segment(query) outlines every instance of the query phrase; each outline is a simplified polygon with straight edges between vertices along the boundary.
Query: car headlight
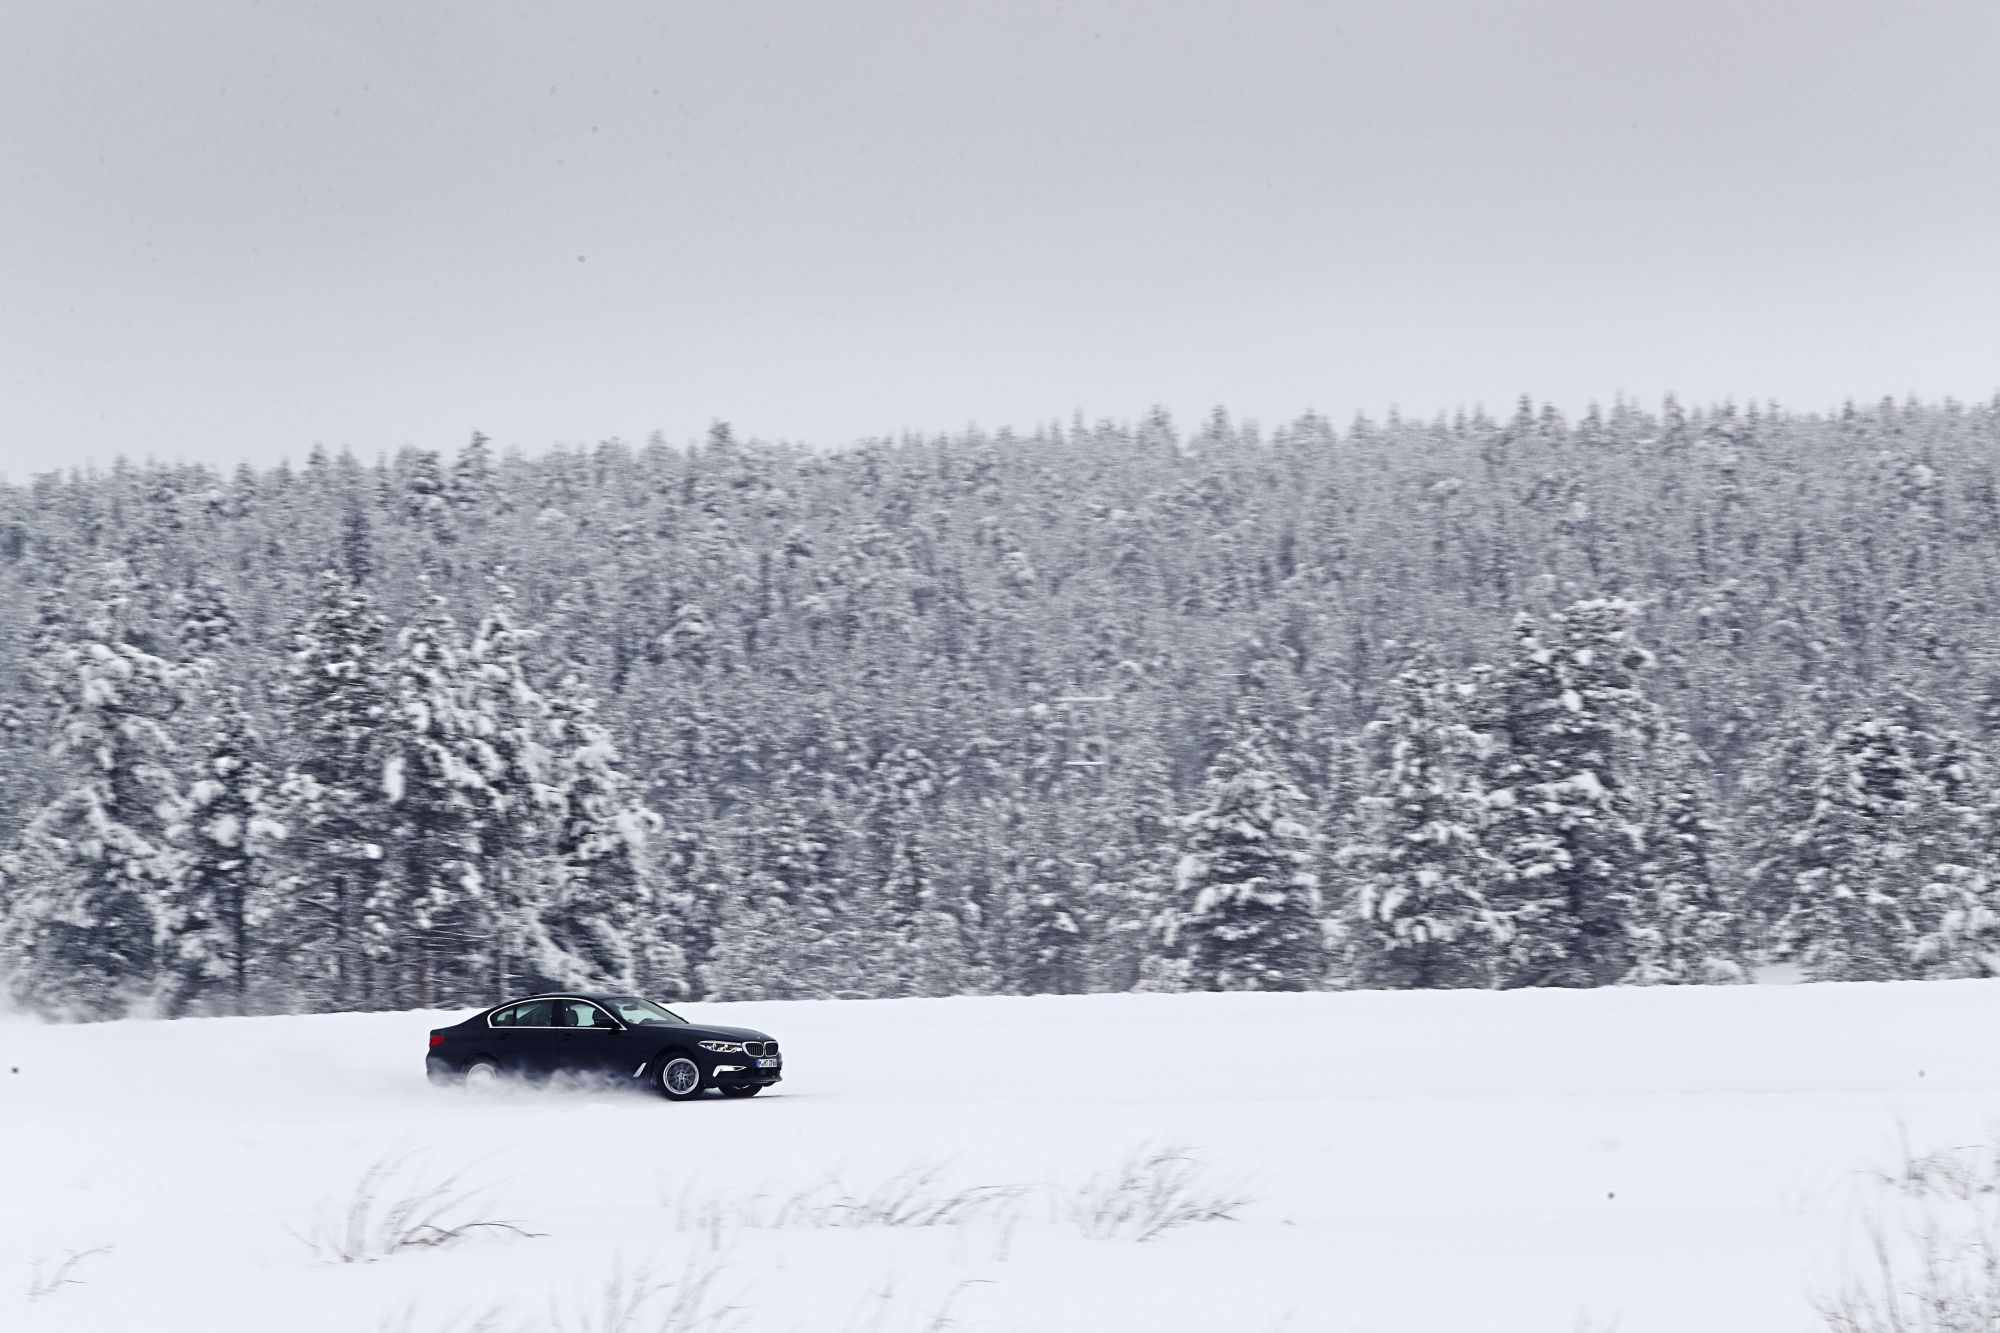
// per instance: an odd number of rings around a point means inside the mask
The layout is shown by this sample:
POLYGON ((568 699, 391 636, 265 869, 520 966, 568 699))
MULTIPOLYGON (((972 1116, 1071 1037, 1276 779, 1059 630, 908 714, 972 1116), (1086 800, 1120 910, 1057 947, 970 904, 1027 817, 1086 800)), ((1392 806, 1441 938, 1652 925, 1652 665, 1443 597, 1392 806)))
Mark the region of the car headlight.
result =
POLYGON ((698 1043, 704 1050, 717 1053, 744 1053, 744 1045, 740 1042, 730 1042, 705 1040, 698 1043))

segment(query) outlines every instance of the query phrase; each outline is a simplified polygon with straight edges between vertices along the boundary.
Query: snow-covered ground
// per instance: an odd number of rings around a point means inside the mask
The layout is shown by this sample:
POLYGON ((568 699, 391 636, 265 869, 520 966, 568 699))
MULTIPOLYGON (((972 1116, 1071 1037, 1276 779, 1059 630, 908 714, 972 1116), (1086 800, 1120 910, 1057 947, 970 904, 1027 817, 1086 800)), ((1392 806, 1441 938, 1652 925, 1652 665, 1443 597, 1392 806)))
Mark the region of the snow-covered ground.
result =
POLYGON ((1458 1331, 1780 1333, 1821 1327, 1808 1298, 1843 1275, 1886 1191, 1871 1170, 1898 1170, 1910 1150, 1989 1141, 2000 1092, 2000 984, 1969 982, 1532 993, 1137 996, 684 1006, 691 1015, 770 1029, 787 1045, 787 1082, 764 1098, 676 1105, 634 1094, 541 1092, 477 1100, 426 1086, 421 1063, 432 1015, 391 1014, 56 1027, 0 1021, 0 1329, 278 1331, 727 1328, 833 1330, 996 1329, 1458 1331), (364 1172, 388 1158, 400 1163, 376 1192, 384 1205, 445 1174, 487 1191, 443 1221, 507 1219, 535 1236, 484 1228, 451 1245, 344 1264, 310 1243, 319 1222, 343 1220, 364 1172), (1109 1173, 1151 1149, 1173 1149, 1180 1196, 1247 1197, 1232 1219, 1191 1223, 1145 1241, 1110 1223, 1109 1173), (606 1305, 618 1293, 639 1302, 631 1320, 606 1305), (879 1216, 945 1207, 943 1221, 879 1216))

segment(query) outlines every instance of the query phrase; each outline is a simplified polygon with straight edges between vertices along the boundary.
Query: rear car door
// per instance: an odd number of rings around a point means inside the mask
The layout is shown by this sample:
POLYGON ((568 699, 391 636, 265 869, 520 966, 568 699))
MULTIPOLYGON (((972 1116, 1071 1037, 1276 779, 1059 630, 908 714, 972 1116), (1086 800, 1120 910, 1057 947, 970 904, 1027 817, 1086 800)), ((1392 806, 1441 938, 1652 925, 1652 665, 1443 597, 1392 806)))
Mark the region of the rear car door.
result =
POLYGON ((564 1071, 591 1078, 620 1078, 629 1076, 642 1058, 633 1033, 598 1004, 581 998, 565 998, 555 1002, 555 1022, 560 1044, 560 1064, 564 1071))
POLYGON ((532 1078, 548 1075, 558 1053, 553 1000, 542 999, 522 1002, 496 1011, 489 1017, 490 1039, 494 1057, 506 1072, 532 1078))

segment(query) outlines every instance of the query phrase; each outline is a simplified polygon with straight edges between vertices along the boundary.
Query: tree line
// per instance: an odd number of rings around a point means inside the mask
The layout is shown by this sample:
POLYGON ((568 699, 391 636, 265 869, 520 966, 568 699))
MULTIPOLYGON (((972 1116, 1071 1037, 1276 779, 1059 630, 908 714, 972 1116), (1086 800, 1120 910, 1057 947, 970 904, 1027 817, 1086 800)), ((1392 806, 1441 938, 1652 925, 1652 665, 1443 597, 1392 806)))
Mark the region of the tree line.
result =
POLYGON ((592 984, 713 998, 1346 986, 1505 986, 1740 981, 1777 962, 1825 979, 1984 974, 1995 963, 1992 880, 2000 828, 1985 782, 2000 721, 2000 634, 1991 627, 2000 519, 2000 404, 1887 402, 1828 415, 1668 402, 1564 415, 1524 401, 1511 416, 1292 422, 1270 432, 1219 411, 1185 432, 1168 417, 865 442, 834 452, 738 440, 720 423, 701 440, 501 454, 485 439, 365 461, 327 449, 270 469, 124 463, 0 488, 0 971, 14 1004, 72 1017, 459 1004, 527 986, 592 984))

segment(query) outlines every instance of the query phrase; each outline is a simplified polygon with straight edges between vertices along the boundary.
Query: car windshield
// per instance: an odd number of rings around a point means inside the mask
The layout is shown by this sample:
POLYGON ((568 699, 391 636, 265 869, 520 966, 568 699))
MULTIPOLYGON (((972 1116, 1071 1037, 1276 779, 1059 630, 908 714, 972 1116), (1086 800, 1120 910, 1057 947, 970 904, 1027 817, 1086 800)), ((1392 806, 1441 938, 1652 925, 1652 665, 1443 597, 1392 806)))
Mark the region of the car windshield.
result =
POLYGON ((607 1002, 621 1020, 629 1025, 686 1025, 686 1020, 657 1004, 639 997, 610 997, 607 1002))

